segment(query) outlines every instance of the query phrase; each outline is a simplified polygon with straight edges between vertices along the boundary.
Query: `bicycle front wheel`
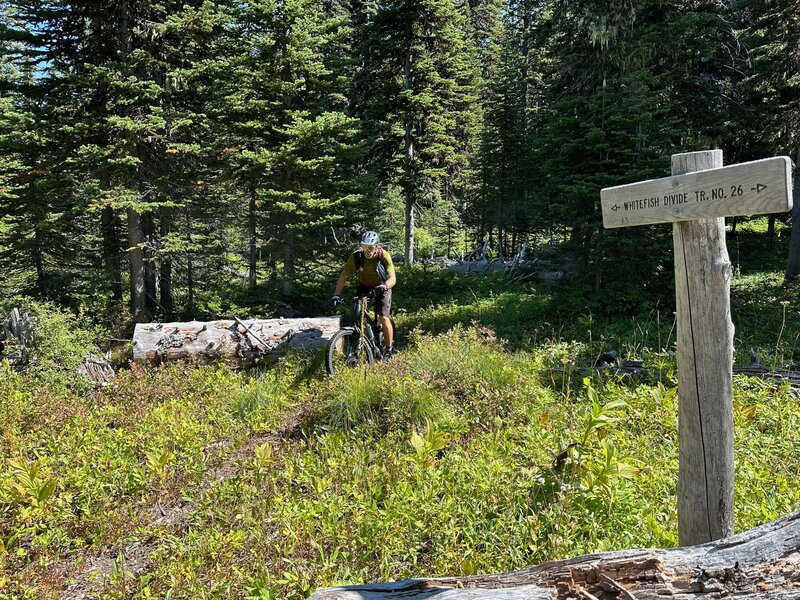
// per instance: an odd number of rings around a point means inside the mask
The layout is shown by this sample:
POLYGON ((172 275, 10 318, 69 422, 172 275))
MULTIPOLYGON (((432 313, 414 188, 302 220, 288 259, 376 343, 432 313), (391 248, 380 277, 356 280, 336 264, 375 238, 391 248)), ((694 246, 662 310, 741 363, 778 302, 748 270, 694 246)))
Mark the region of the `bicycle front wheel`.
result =
POLYGON ((352 329, 343 329, 336 332, 328 342, 326 350, 326 368, 329 375, 333 375, 347 368, 354 368, 360 364, 371 365, 375 362, 371 347, 352 329))

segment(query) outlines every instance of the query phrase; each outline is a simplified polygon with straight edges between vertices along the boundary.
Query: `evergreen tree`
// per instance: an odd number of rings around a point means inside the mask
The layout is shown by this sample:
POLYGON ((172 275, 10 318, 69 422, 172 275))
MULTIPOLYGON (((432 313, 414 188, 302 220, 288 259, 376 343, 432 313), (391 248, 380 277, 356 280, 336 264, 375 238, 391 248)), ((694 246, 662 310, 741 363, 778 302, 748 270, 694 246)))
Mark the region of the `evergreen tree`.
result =
POLYGON ((468 0, 469 21, 473 39, 473 44, 477 51, 480 63, 480 80, 485 92, 488 88, 486 84, 494 77, 501 60, 502 45, 504 37, 504 25, 503 14, 509 10, 509 3, 504 0, 468 0))
POLYGON ((158 309, 157 288, 161 286, 162 309, 171 310, 172 289, 170 256, 163 256, 160 274, 156 253, 161 246, 158 234, 169 231, 170 207, 182 204, 188 188, 186 164, 196 150, 197 137, 203 130, 203 116, 195 111, 199 103, 188 78, 195 48, 202 44, 211 5, 202 2, 158 4, 121 0, 111 3, 63 3, 50 15, 32 16, 27 29, 45 32, 46 38, 58 41, 51 54, 48 73, 56 82, 53 95, 62 117, 52 124, 62 145, 60 152, 67 158, 63 175, 72 198, 85 214, 94 215, 98 222, 84 229, 97 243, 84 244, 83 262, 88 268, 89 280, 109 290, 114 300, 122 299, 122 256, 127 254, 132 315, 137 319, 146 318, 158 309), (92 264, 104 264, 104 269, 92 278, 92 264), (122 216, 126 216, 127 241, 122 230, 122 216))
POLYGON ((476 227, 478 243, 488 233, 492 247, 496 246, 505 254, 513 254, 526 237, 536 216, 531 207, 538 187, 531 183, 537 180, 533 151, 535 147, 536 115, 541 103, 538 97, 537 61, 530 50, 533 15, 537 7, 531 0, 520 3, 510 3, 506 14, 502 38, 497 41, 501 48, 499 59, 492 78, 488 81, 479 158, 479 186, 469 207, 470 222, 476 227))
POLYGON ((547 177, 545 203, 538 208, 569 228, 579 253, 581 270, 592 290, 613 294, 620 302, 640 297, 644 287, 661 296, 672 285, 664 257, 670 256, 666 228, 629 228, 607 232, 602 229, 599 205, 601 187, 668 175, 670 154, 726 144, 730 140, 727 125, 735 100, 736 69, 744 62, 736 52, 735 33, 716 2, 653 1, 632 5, 577 3, 556 3, 541 32, 550 38, 547 80, 547 115, 538 151, 547 177), (618 269, 616 257, 627 255, 637 249, 637 261, 626 261, 626 269, 618 269))
POLYGON ((228 168, 241 196, 247 199, 250 246, 249 265, 251 288, 255 283, 255 242, 258 228, 274 270, 280 270, 283 295, 290 296, 297 277, 296 262, 304 259, 308 268, 318 259, 324 232, 333 226, 342 224, 362 200, 358 167, 362 153, 356 141, 360 124, 347 113, 346 93, 349 83, 339 72, 346 69, 346 55, 343 50, 350 35, 347 16, 335 5, 317 0, 294 0, 279 2, 269 0, 240 6, 235 13, 234 24, 228 33, 231 48, 230 73, 220 99, 218 122, 224 147, 232 149, 227 155, 228 168))
POLYGON ((0 217, 5 221, 8 232, 0 258, 4 272, 25 277, 27 290, 42 296, 57 295, 68 297, 73 288, 75 273, 63 268, 75 254, 81 243, 81 235, 72 229, 80 211, 70 196, 63 176, 65 160, 53 126, 58 118, 60 108, 54 94, 59 82, 46 65, 54 59, 55 41, 44 32, 28 26, 30 19, 51 19, 57 16, 57 7, 45 3, 31 9, 15 2, 4 7, 0 44, 2 44, 2 116, 0 120, 0 154, 3 165, 0 171, 0 217))
POLYGON ((433 204, 440 196, 452 201, 458 196, 473 148, 477 122, 478 64, 465 6, 450 0, 393 0, 379 6, 370 22, 369 61, 365 67, 365 76, 369 82, 365 114, 373 135, 375 166, 382 181, 398 185, 403 192, 405 211, 405 258, 408 263, 415 262, 414 235, 417 206, 433 204))
MULTIPOLYGON (((752 69, 745 83, 747 112, 749 117, 746 128, 748 144, 756 149, 754 158, 786 154, 794 158, 796 164, 800 159, 800 71, 800 3, 796 0, 740 0, 732 9, 743 25, 742 37, 750 50, 752 69)), ((795 178, 795 200, 792 212, 792 227, 790 253, 785 274, 786 281, 794 279, 800 274, 800 203, 797 190, 800 185, 800 179, 795 178)))

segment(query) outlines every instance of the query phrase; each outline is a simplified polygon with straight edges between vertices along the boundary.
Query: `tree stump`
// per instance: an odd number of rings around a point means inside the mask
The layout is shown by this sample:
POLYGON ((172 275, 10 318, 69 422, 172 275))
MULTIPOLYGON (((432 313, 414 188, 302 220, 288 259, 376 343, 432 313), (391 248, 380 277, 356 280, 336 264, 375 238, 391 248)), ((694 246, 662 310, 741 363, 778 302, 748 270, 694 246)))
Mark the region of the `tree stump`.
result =
POLYGON ((536 567, 502 574, 428 579, 422 578, 390 583, 327 588, 316 591, 308 600, 385 600, 402 598, 406 600, 556 600, 568 599, 603 600, 621 599, 628 600, 690 600, 734 597, 743 600, 800 600, 800 511, 781 519, 741 534, 701 545, 668 549, 628 550, 602 553, 546 563, 536 567))
POLYGON ((278 355, 290 348, 305 349, 322 348, 340 327, 340 316, 331 317, 253 320, 242 321, 238 319, 203 322, 137 324, 133 336, 134 361, 155 364, 192 358, 204 361, 226 359, 243 364, 249 364, 267 355, 278 355))

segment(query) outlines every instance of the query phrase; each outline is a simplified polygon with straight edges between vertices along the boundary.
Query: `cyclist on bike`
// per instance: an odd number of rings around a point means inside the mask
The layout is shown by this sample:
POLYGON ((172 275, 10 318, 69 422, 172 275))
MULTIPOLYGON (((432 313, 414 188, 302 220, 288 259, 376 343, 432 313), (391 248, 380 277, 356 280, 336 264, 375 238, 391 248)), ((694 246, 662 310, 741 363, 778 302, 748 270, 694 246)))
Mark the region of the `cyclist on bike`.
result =
POLYGON ((394 354, 393 339, 393 330, 390 317, 392 290, 396 282, 395 270, 390 254, 381 248, 378 232, 368 231, 362 235, 360 247, 349 256, 337 282, 331 301, 335 305, 341 302, 341 293, 350 277, 355 274, 358 280, 357 295, 362 297, 374 291, 375 306, 382 330, 385 343, 384 355, 388 357, 394 354))

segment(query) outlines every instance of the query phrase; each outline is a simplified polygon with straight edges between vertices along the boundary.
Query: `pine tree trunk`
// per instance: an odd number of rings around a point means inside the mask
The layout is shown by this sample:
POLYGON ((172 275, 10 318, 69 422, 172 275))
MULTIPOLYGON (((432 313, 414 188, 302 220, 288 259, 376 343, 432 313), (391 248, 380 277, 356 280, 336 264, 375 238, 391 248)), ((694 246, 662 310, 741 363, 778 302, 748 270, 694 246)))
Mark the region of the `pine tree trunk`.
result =
MULTIPOLYGON (((144 263, 144 239, 140 214, 133 208, 127 208, 127 216, 130 290, 131 296, 131 313, 135 321, 146 320, 146 297, 144 263)), ((118 47, 121 52, 123 60, 127 60, 132 50, 131 17, 131 5, 129 0, 121 0, 119 4, 119 18, 118 47)), ((125 72, 126 77, 131 72, 125 72)))
MULTIPOLYGON (((792 226, 791 231, 789 255, 785 276, 785 281, 790 281, 795 279, 800 273, 800 168, 796 168, 795 172, 793 190, 793 205, 791 213, 792 226)), ((795 165, 800 164, 800 141, 797 147, 795 165)))
POLYGON ((249 262, 248 277, 249 287, 251 291, 255 291, 257 284, 257 260, 256 213, 256 191, 254 187, 250 189, 248 211, 248 226, 249 248, 249 262))
MULTIPOLYGON (((599 293, 602 287, 603 278, 602 277, 602 267, 603 261, 601 260, 599 265, 594 269, 595 273, 595 280, 594 287, 595 293, 599 293)), ((599 236, 598 246, 601 253, 605 252, 603 241, 604 237, 604 229, 600 228, 598 232, 599 236)))
MULTIPOLYGON (((190 249, 186 251, 187 267, 187 309, 190 315, 194 312, 194 274, 192 254, 192 250, 190 249)), ((192 244, 192 226, 190 212, 187 206, 186 217, 186 231, 187 241, 190 248, 192 244)))
POLYGON ((45 287, 46 282, 45 277, 43 247, 42 235, 40 227, 38 225, 34 227, 34 236, 33 257, 36 273, 36 285, 40 295, 44 296, 46 292, 45 287))
POLYGON ((103 262, 105 267, 106 277, 111 281, 112 301, 119 302, 123 299, 121 252, 120 247, 116 213, 112 207, 108 206, 103 209, 101 216, 102 245, 103 257, 103 262))
POLYGON ((123 51, 130 52, 132 49, 132 43, 130 25, 131 16, 130 15, 130 0, 120 0, 119 5, 120 20, 119 33, 120 46, 123 51))
POLYGON ((129 264, 131 300, 131 313, 134 319, 138 321, 145 318, 146 310, 144 263, 144 255, 143 251, 144 239, 142 231, 140 215, 132 208, 128 208, 127 212, 128 226, 129 264))
POLYGON ((530 18, 528 0, 523 0, 520 5, 520 9, 522 12, 522 49, 521 76, 523 107, 525 114, 527 123, 528 94, 528 79, 529 51, 528 33, 530 30, 530 18))
POLYGON ((146 308, 149 314, 154 314, 157 310, 157 287, 156 283, 157 277, 155 258, 153 250, 155 246, 155 228, 153 220, 153 213, 149 211, 141 215, 140 220, 144 242, 143 254, 144 264, 145 300, 146 308))
MULTIPOLYGON (((166 254, 162 257, 159 275, 160 303, 165 313, 171 314, 174 307, 173 287, 172 264, 172 254, 166 254)), ((161 207, 160 232, 161 240, 164 240, 172 230, 172 210, 167 207, 161 207)))
POLYGON ((283 271, 282 292, 284 297, 288 298, 294 295, 295 262, 294 241, 291 236, 286 241, 283 251, 283 271))
POLYGON ((452 225, 448 219, 447 228, 447 253, 446 255, 448 259, 451 257, 452 243, 451 233, 452 231, 452 225))
POLYGON ((415 241, 414 237, 415 223, 415 211, 414 202, 411 190, 407 188, 406 192, 405 209, 405 260, 406 264, 414 264, 415 260, 415 241))

